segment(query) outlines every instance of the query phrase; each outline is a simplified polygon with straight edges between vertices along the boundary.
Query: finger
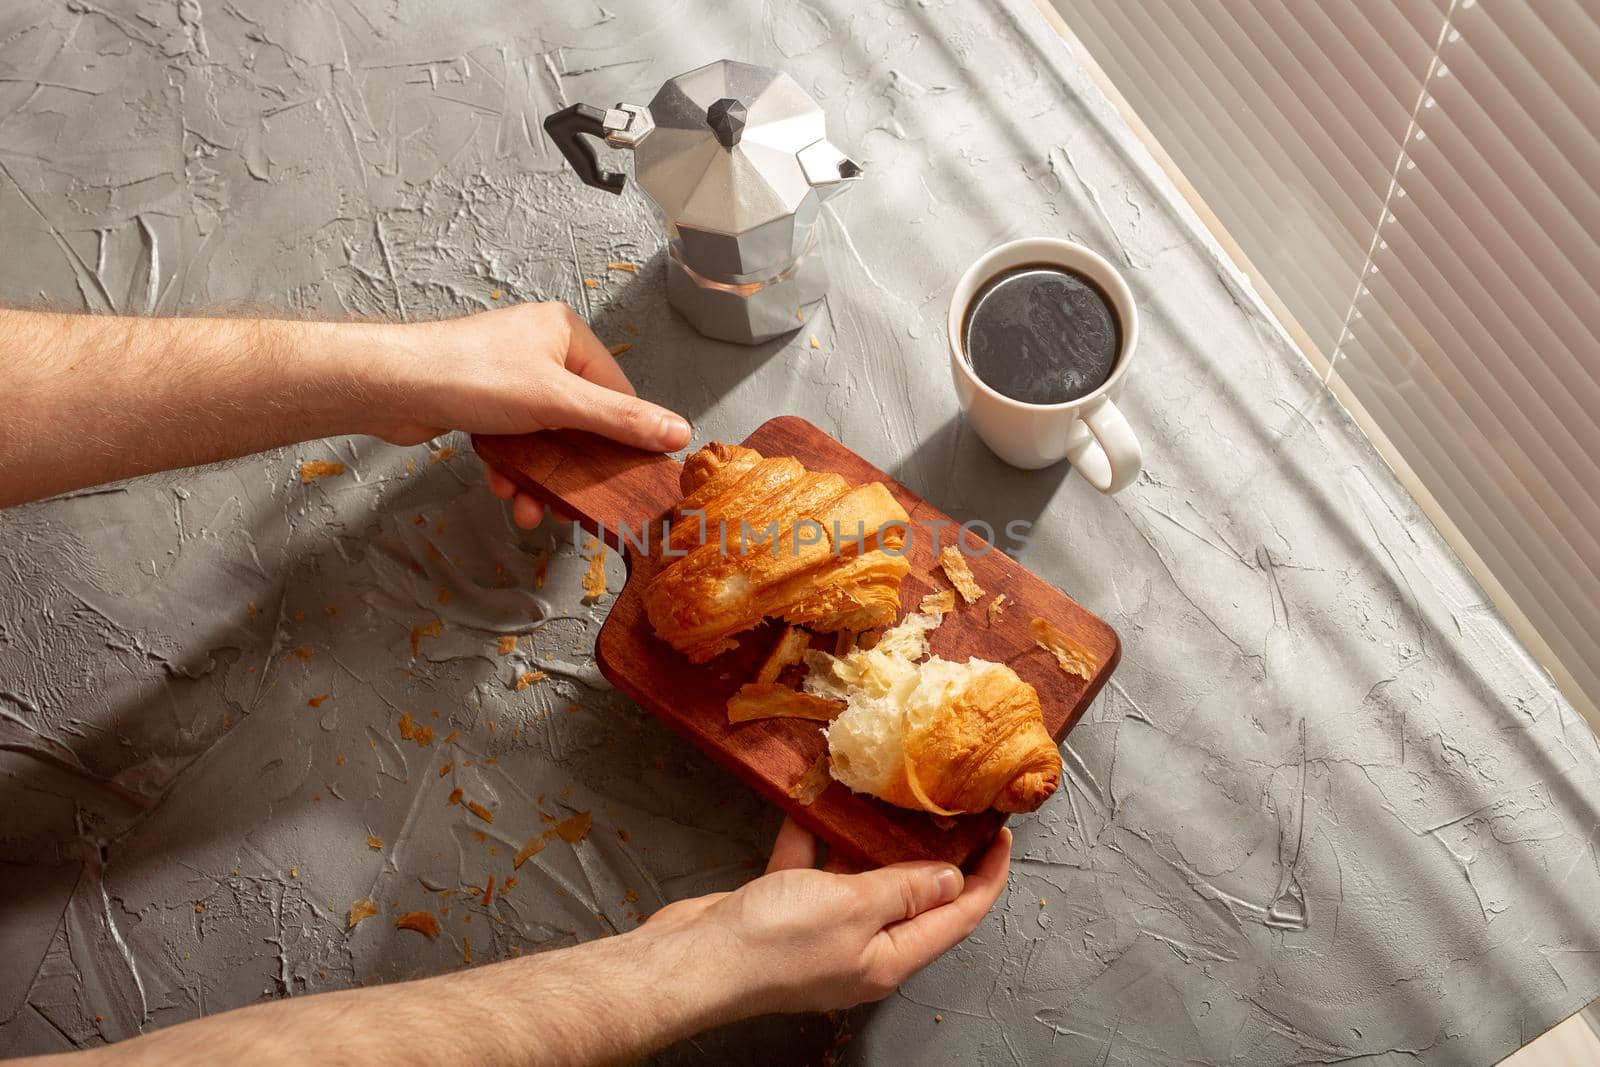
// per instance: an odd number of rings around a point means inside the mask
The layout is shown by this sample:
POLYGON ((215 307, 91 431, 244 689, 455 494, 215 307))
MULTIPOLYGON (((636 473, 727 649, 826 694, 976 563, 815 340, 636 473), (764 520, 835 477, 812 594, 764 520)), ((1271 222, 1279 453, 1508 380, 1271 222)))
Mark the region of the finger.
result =
POLYGON ((574 313, 572 317, 572 327, 565 364, 567 369, 583 378, 609 389, 635 396, 636 391, 615 358, 584 321, 574 313))
POLYGON ((544 506, 532 497, 523 493, 517 493, 512 505, 512 517, 515 524, 523 529, 532 529, 538 526, 543 519, 544 511, 544 506))
POLYGON ((821 869, 827 873, 848 874, 860 873, 860 868, 848 862, 837 853, 831 853, 824 862, 821 869))
POLYGON ((824 872, 840 874, 854 874, 859 873, 864 869, 862 865, 848 860, 836 849, 830 846, 823 860, 821 868, 824 872))
POLYGON ((488 487, 495 496, 503 500, 509 500, 516 494, 516 486, 510 479, 493 468, 485 464, 488 487))
POLYGON ((546 399, 544 420, 555 426, 590 431, 629 445, 653 451, 674 451, 685 446, 690 438, 690 427, 682 417, 664 408, 633 396, 610 389, 574 374, 557 378, 550 396, 546 399))
POLYGON ((955 900, 962 891, 963 880, 960 870, 949 863, 912 862, 896 864, 860 874, 843 876, 853 885, 865 910, 865 918, 881 925, 912 918, 928 910, 955 900))
POLYGON ((908 920, 887 926, 880 934, 882 950, 891 953, 897 973, 908 975, 922 968, 971 934, 995 902, 1007 883, 1011 845, 1010 830, 1002 828, 974 871, 966 878, 963 890, 953 902, 926 911, 908 920))
POLYGON ((765 873, 798 868, 807 870, 816 866, 817 844, 815 836, 787 816, 779 829, 765 873))

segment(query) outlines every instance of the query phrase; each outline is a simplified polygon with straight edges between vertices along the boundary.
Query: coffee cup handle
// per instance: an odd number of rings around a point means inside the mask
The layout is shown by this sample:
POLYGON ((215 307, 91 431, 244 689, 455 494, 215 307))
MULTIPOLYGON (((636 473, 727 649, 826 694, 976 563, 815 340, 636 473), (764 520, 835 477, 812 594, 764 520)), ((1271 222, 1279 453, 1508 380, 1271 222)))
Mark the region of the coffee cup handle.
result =
POLYGON ((1080 474, 1102 493, 1110 494, 1118 492, 1133 482, 1142 468, 1142 449, 1130 425, 1112 400, 1105 397, 1082 411, 1080 416, 1087 431, 1069 450, 1067 457, 1080 474))

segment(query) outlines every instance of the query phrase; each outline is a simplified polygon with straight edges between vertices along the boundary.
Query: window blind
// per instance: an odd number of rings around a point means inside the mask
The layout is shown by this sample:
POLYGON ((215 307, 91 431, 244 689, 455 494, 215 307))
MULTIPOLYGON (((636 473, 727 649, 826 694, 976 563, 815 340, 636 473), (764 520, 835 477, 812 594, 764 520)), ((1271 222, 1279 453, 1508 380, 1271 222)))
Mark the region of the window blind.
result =
POLYGON ((1049 0, 1080 42, 1325 361, 1329 382, 1360 407, 1391 455, 1452 525, 1463 553, 1492 590, 1575 701, 1592 708, 1600 701, 1600 229, 1600 140, 1592 121, 1600 112, 1600 25, 1584 0, 1049 0))

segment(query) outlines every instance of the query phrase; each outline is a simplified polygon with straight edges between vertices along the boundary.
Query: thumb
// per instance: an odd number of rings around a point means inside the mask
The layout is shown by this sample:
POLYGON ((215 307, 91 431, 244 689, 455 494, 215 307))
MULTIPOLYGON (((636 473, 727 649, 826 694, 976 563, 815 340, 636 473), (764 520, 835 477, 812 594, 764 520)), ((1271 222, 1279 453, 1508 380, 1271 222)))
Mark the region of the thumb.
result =
POLYGON ((863 890, 869 912, 873 920, 883 925, 912 918, 924 912, 955 900, 961 894, 964 879, 959 869, 949 864, 917 862, 897 864, 847 877, 858 883, 863 890))
POLYGON ((542 420, 554 426, 589 431, 629 445, 653 451, 673 451, 687 445, 691 433, 689 425, 682 417, 664 408, 634 396, 605 387, 573 374, 565 374, 558 379, 553 396, 549 399, 542 420))

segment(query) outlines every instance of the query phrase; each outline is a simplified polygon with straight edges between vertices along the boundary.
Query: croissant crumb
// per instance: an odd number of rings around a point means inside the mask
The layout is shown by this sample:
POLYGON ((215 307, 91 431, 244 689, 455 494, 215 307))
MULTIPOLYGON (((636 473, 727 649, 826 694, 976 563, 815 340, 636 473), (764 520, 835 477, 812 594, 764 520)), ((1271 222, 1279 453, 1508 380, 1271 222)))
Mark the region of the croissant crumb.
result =
POLYGON ((547 834, 541 833, 529 838, 514 856, 513 863, 514 869, 519 869, 528 859, 542 851, 548 842, 547 834))
POLYGON ((304 460, 299 464, 299 476, 302 484, 309 484, 325 478, 340 476, 346 472, 347 468, 345 464, 341 462, 321 460, 304 460))
POLYGON ((726 704, 729 723, 738 723, 771 718, 796 718, 827 722, 835 719, 845 707, 844 702, 794 690, 782 684, 757 682, 743 685, 726 704))
POLYGON ((829 754, 825 751, 808 768, 788 790, 789 795, 800 802, 803 806, 810 806, 826 789, 831 779, 829 771, 829 754))
POLYGON ((347 917, 347 929, 352 929, 362 921, 378 914, 378 908, 370 897, 364 897, 355 901, 349 906, 347 917))
POLYGON ((801 627, 789 626, 774 645, 759 670, 755 682, 766 683, 776 682, 783 670, 801 662, 810 638, 809 633, 801 627))
POLYGON ((581 841, 588 835, 593 823, 593 816, 591 811, 584 811, 558 823, 554 828, 556 835, 569 844, 575 844, 581 841))
POLYGON ((421 933, 431 940, 437 938, 440 932, 440 926, 437 919, 430 911, 420 910, 407 913, 395 919, 395 929, 405 929, 421 933))
POLYGON ((1007 601, 1007 596, 1003 593, 997 593, 990 602, 987 608, 988 621, 992 625, 998 620, 1002 612, 1007 601))
POLYGON ((589 564, 582 581, 585 599, 593 601, 603 597, 607 591, 605 571, 605 562, 606 548, 595 538, 591 537, 587 547, 591 554, 589 564))
POLYGON ((1092 681, 1099 662, 1091 653, 1060 628, 1040 617, 1034 617, 1029 624, 1029 629, 1036 644, 1052 654, 1063 672, 1079 677, 1086 681, 1092 681))
POLYGON ((940 567, 967 604, 973 604, 984 596, 985 592, 977 582, 963 554, 957 545, 947 545, 940 551, 938 559, 940 567))

